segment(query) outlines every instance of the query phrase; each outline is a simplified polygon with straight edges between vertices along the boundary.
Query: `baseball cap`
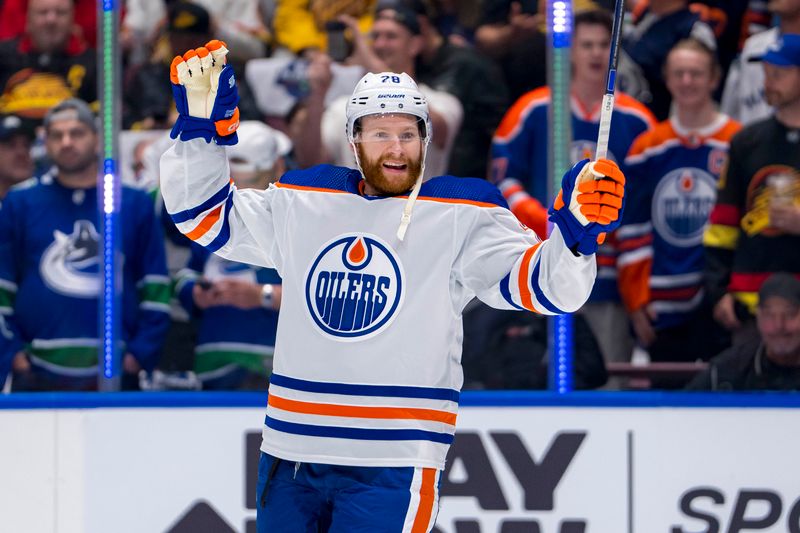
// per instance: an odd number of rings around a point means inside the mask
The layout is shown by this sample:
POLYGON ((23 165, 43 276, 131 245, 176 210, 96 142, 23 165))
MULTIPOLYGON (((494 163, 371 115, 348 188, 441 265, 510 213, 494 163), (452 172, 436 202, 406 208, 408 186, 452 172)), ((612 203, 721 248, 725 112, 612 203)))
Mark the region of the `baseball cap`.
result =
POLYGON ((43 123, 46 129, 55 121, 70 119, 76 119, 88 125, 93 131, 97 132, 98 128, 97 119, 94 113, 86 102, 77 98, 69 98, 57 104, 48 110, 43 123))
POLYGON ((800 280, 791 274, 783 272, 779 272, 771 275, 762 285, 758 294, 759 298, 759 302, 764 302, 771 297, 779 297, 790 302, 795 305, 800 305, 800 280))
POLYGON ((237 131, 238 137, 238 143, 227 147, 227 154, 230 162, 231 170, 248 171, 258 171, 271 169, 279 157, 285 156, 292 150, 292 142, 285 134, 259 121, 241 121, 237 131))
POLYGON ((210 17, 208 11, 203 7, 197 4, 186 1, 179 1, 171 4, 168 13, 168 32, 175 33, 206 34, 210 32, 210 17))
POLYGON ((783 34, 778 40, 769 47, 766 53, 755 59, 782 67, 800 67, 800 34, 783 34))
POLYGON ((374 21, 381 20, 392 20, 406 27, 413 35, 419 35, 421 31, 416 13, 401 3, 393 5, 379 6, 376 10, 374 17, 374 21))
POLYGON ((16 135, 23 135, 32 140, 35 136, 34 130, 19 117, 15 115, 0 115, 0 142, 5 141, 16 135))

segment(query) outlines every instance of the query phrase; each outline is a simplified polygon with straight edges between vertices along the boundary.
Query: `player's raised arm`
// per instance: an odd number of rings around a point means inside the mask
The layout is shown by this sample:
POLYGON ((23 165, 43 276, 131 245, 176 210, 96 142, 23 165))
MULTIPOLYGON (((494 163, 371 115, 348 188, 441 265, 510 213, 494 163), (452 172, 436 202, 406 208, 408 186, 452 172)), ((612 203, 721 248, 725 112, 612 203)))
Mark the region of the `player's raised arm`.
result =
POLYGON ((224 42, 216 40, 173 59, 170 79, 179 116, 170 134, 177 142, 162 156, 160 168, 161 190, 167 211, 179 230, 189 238, 213 252, 231 259, 263 266, 275 266, 276 262, 271 209, 270 192, 253 190, 239 191, 231 183, 225 145, 236 144, 239 121, 238 93, 232 67, 226 63, 227 49, 224 42))
POLYGON ((526 310, 547 314, 558 314, 576 311, 589 298, 596 275, 596 262, 593 256, 605 234, 618 226, 624 201, 624 176, 615 163, 607 160, 592 162, 585 160, 577 164, 564 175, 561 191, 550 210, 550 220, 556 224, 549 238, 542 242, 528 229, 520 239, 520 226, 508 210, 499 208, 485 209, 477 219, 456 264, 457 277, 486 303, 496 308, 526 310))

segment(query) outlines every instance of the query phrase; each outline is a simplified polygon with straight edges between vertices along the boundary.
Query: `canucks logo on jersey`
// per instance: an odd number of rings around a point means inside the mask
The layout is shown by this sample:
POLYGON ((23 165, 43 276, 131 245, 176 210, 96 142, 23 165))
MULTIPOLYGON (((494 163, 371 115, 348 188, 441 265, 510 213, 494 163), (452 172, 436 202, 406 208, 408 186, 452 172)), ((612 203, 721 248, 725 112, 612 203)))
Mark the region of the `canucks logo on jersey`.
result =
POLYGON ((716 179, 703 169, 686 167, 671 171, 662 178, 654 192, 652 209, 654 227, 663 239, 674 246, 687 247, 701 245, 703 232, 716 198, 716 179))
POLYGON ((307 306, 313 320, 323 334, 341 341, 358 341, 374 336, 386 328, 395 317, 402 303, 405 286, 404 273, 397 258, 389 246, 374 235, 360 234, 351 234, 338 237, 325 244, 317 254, 306 276, 306 298, 307 306))
POLYGON ((69 296, 83 298, 97 298, 100 290, 99 265, 99 236, 92 222, 85 220, 78 220, 74 222, 73 232, 68 235, 58 230, 54 231, 54 241, 47 248, 42 255, 40 265, 40 272, 43 280, 48 287, 57 293, 69 296))

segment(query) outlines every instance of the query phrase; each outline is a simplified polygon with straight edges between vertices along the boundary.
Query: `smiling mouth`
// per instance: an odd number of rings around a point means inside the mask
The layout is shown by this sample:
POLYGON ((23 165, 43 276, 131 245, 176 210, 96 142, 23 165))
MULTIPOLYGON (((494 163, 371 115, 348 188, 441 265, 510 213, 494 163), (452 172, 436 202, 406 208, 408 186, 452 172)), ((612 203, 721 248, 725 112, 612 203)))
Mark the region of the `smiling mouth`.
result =
POLYGON ((404 163, 394 163, 384 162, 382 166, 386 169, 390 171, 397 172, 401 172, 406 170, 408 166, 404 163))

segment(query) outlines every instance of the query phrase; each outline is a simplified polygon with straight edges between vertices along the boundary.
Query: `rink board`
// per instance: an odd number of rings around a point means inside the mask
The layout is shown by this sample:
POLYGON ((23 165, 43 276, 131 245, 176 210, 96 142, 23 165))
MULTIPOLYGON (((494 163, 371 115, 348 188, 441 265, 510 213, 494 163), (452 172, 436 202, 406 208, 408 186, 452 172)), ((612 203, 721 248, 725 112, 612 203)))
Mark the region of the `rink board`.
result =
MULTIPOLYGON (((681 533, 751 531, 800 533, 800 395, 696 395, 644 393, 577 393, 567 397, 541 393, 464 393, 458 421, 458 434, 443 478, 437 528, 439 533, 681 533)), ((0 398, 0 513, 3 531, 70 533, 196 532, 202 523, 221 533, 254 531, 255 505, 253 490, 265 396, 260 394, 143 393, 135 394, 9 395, 0 398)))

